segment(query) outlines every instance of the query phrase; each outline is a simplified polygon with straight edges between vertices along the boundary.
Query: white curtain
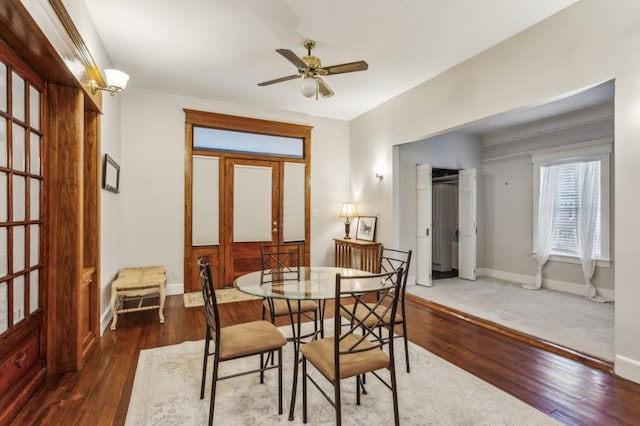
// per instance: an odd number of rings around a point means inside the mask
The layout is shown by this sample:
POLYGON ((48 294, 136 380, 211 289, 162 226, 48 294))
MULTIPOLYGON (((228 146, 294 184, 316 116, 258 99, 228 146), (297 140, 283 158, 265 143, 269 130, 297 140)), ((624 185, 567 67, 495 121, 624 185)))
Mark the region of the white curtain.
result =
POLYGON ((558 166, 540 167, 541 179, 538 204, 538 210, 536 240, 536 258, 538 265, 535 284, 531 285, 523 285, 522 287, 526 289, 536 290, 541 288, 542 284, 542 268, 548 260, 550 255, 554 232, 554 210, 556 193, 560 176, 560 168, 558 166))
POLYGON ((596 289, 591 282, 594 273, 596 260, 595 233, 598 215, 600 206, 599 202, 600 196, 600 176, 598 163, 594 162, 587 162, 578 164, 577 174, 579 185, 579 191, 581 195, 580 214, 578 220, 578 243, 580 251, 580 259, 586 286, 586 297, 590 300, 598 302, 606 302, 606 300, 597 295, 596 289))

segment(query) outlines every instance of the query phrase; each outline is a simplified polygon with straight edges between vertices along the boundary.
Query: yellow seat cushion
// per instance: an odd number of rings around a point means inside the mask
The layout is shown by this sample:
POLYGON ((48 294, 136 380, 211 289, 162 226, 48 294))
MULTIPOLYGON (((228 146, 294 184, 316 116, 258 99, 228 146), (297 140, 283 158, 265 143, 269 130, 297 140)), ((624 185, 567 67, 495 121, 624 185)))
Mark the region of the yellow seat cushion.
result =
POLYGON ((270 322, 261 320, 220 328, 220 360, 227 360, 278 349, 286 344, 286 340, 283 334, 270 322))
MULTIPOLYGON (((344 308, 349 312, 353 312, 353 319, 357 321, 365 321, 363 323, 366 327, 370 327, 378 325, 378 320, 384 313, 383 320, 384 323, 390 323, 391 315, 391 311, 389 310, 385 313, 386 306, 379 306, 373 310, 377 314, 377 318, 373 314, 369 315, 375 304, 366 304, 370 307, 368 308, 362 304, 358 304, 354 313, 354 305, 345 305, 344 308)), ((403 322, 403 318, 400 312, 397 309, 395 319, 395 323, 398 324, 403 322)), ((341 316, 351 321, 351 315, 341 309, 341 316)))
MULTIPOLYGON (((365 340, 356 346, 359 349, 371 348, 370 350, 345 354, 340 356, 340 379, 344 379, 368 372, 388 367, 390 361, 388 356, 381 350, 374 346, 371 342, 365 340)), ((310 362, 326 377, 331 381, 335 381, 334 342, 333 337, 318 340, 302 345, 300 350, 304 357, 310 362)), ((350 334, 343 339, 340 343, 340 351, 346 350, 351 346, 357 343, 361 336, 350 334)))
POLYGON ((124 276, 131 273, 135 274, 139 273, 154 274, 165 274, 166 276, 166 271, 165 267, 161 266, 147 266, 143 267, 136 267, 124 268, 120 270, 118 275, 119 277, 124 276))
MULTIPOLYGON (((298 311, 298 301, 294 300, 289 301, 291 308, 291 313, 304 312, 311 312, 317 310, 319 305, 315 302, 310 300, 303 300, 299 302, 300 308, 298 311)), ((274 310, 275 311, 271 313, 275 316, 288 315, 289 311, 287 300, 283 299, 272 299, 274 310)), ((270 311, 269 301, 264 299, 263 304, 266 310, 270 311)))
POLYGON ((132 274, 124 277, 120 277, 113 281, 112 286, 114 290, 122 290, 138 288, 158 287, 162 285, 166 284, 166 276, 155 274, 150 275, 140 274, 136 275, 132 274))

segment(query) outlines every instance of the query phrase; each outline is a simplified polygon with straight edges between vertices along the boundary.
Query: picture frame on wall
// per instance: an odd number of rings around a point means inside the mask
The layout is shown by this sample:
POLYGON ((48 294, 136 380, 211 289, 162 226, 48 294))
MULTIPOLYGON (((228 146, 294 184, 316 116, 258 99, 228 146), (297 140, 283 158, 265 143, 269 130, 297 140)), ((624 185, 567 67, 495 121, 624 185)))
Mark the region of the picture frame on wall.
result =
POLYGON ((112 158, 108 154, 104 154, 103 166, 102 183, 102 188, 111 192, 115 193, 119 193, 120 179, 120 167, 118 163, 112 158))
POLYGON ((377 217, 375 216, 359 216, 356 229, 356 239, 366 241, 375 241, 377 217))

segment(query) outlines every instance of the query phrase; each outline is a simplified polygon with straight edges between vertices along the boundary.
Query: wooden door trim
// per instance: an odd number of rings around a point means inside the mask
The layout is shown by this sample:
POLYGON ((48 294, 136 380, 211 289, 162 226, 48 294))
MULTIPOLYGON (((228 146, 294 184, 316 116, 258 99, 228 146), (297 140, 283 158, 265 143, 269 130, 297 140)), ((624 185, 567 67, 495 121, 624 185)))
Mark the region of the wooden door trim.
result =
MULTIPOLYGON (((192 248, 192 206, 191 202, 192 184, 192 159, 193 155, 215 156, 220 158, 221 166, 227 158, 262 159, 271 161, 305 163, 305 185, 306 189, 305 204, 305 249, 304 260, 305 264, 310 264, 310 210, 311 188, 310 184, 311 168, 311 134, 312 126, 245 117, 186 109, 184 109, 185 115, 185 165, 184 240, 184 292, 199 291, 199 285, 193 285, 194 279, 192 265, 199 250, 192 248), (303 140, 303 157, 299 158, 264 155, 253 155, 247 153, 193 149, 193 126, 246 132, 276 136, 282 136, 299 138, 303 140)), ((220 166, 220 186, 224 188, 226 184, 224 168, 220 166)), ((219 217, 224 218, 224 203, 221 199, 219 217)), ((214 281, 223 286, 221 274, 214 281)), ((223 254, 220 249, 217 261, 221 262, 223 254)), ((280 173, 280 185, 284 174, 280 173)), ((281 216, 278 223, 282 222, 281 216)))

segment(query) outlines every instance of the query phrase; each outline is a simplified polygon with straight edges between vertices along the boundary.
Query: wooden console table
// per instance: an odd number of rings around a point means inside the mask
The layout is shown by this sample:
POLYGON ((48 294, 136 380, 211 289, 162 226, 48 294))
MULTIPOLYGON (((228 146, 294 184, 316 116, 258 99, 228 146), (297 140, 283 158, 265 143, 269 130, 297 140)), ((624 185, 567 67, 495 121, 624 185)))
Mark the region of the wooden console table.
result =
POLYGON ((353 239, 334 238, 335 244, 334 263, 336 267, 341 267, 358 269, 376 273, 379 269, 381 242, 372 242, 353 239))

